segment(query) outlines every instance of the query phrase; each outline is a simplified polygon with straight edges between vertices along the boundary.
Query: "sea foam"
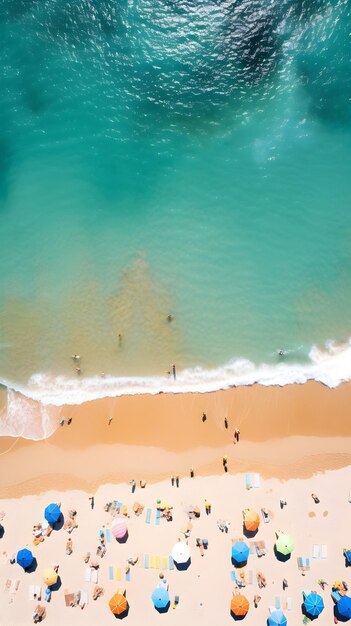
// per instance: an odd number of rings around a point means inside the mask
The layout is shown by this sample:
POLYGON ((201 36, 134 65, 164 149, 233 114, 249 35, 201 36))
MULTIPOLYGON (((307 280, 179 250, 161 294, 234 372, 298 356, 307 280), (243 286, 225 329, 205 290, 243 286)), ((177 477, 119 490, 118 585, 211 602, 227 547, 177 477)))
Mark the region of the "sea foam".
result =
POLYGON ((257 366, 247 359, 236 359, 221 367, 214 369, 206 369, 198 367, 177 372, 176 380, 170 377, 103 377, 79 378, 55 377, 40 373, 33 375, 25 387, 4 380, 0 382, 7 387, 7 406, 0 416, 0 435, 17 436, 32 439, 40 439, 49 437, 57 426, 58 407, 64 405, 77 405, 87 401, 109 397, 117 397, 125 395, 198 392, 203 393, 239 386, 246 386, 257 384, 268 386, 282 386, 290 384, 301 384, 311 380, 316 380, 331 388, 351 379, 351 338, 346 344, 340 345, 330 342, 322 349, 314 347, 310 350, 308 363, 300 364, 283 361, 275 365, 263 363, 257 366))

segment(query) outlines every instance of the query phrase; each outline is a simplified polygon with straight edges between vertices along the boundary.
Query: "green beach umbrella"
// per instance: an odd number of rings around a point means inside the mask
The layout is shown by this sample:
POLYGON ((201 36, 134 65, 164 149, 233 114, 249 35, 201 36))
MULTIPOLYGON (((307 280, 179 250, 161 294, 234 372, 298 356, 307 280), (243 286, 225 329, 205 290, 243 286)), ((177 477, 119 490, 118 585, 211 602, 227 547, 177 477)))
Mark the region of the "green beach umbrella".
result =
POLYGON ((291 536, 287 534, 283 533, 281 533, 278 538, 275 545, 276 545, 276 550, 281 554, 286 556, 290 554, 294 549, 294 542, 291 536))

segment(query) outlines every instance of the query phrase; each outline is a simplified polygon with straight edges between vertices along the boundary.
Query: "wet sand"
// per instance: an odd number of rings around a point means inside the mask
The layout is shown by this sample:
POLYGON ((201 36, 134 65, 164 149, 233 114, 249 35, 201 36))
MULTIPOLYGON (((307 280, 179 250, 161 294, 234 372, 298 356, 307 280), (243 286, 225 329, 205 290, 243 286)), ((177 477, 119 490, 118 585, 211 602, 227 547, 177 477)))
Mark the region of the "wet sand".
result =
POLYGON ((228 472, 258 471, 265 477, 308 477, 319 471, 344 467, 351 464, 351 427, 349 417, 351 394, 351 383, 346 383, 333 390, 315 382, 305 384, 280 387, 251 386, 205 394, 167 394, 136 396, 99 400, 79 405, 51 409, 56 419, 65 418, 64 427, 59 426, 49 439, 35 442, 27 440, 4 437, 0 439, 1 468, 0 497, 16 497, 25 494, 35 494, 54 488, 63 490, 78 488, 93 492, 103 483, 145 478, 151 483, 168 477, 173 473, 188 477, 192 465, 196 475, 223 474, 222 455, 228 455, 228 472), (240 441, 234 445, 234 431, 237 427, 240 431, 240 441), (67 425, 68 416, 72 418, 72 424, 67 425), (228 428, 223 424, 226 417, 228 421, 228 428), (202 421, 203 411, 207 419, 202 421))

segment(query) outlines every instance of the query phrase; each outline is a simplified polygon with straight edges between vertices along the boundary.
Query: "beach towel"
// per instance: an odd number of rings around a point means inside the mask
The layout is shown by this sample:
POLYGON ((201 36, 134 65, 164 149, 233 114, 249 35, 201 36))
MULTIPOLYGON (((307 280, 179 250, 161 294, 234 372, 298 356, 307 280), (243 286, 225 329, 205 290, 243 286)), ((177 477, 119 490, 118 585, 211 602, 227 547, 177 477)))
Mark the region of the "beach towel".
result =
POLYGON ((253 478, 252 485, 253 488, 259 488, 260 486, 260 475, 258 473, 254 473, 256 474, 253 474, 253 478))
POLYGON ((121 569, 122 568, 118 567, 116 569, 116 579, 117 581, 121 581, 122 576, 121 569))
POLYGON ((79 604, 82 608, 83 607, 88 604, 88 591, 86 590, 81 590, 80 593, 80 597, 79 604))
POLYGON ((276 609, 280 609, 281 604, 280 601, 280 597, 276 597, 275 600, 275 607, 276 609))
POLYGON ((131 572, 129 569, 129 571, 125 573, 125 580, 128 582, 132 581, 131 580, 131 572))
POLYGON ((91 578, 91 569, 92 568, 88 567, 86 569, 85 567, 84 577, 84 581, 86 582, 90 582, 91 578))
POLYGON ((251 487, 250 474, 246 474, 245 477, 245 485, 247 490, 251 489, 251 487))
POLYGON ((73 603, 74 603, 75 595, 74 593, 68 593, 66 589, 65 591, 64 598, 65 599, 65 603, 66 607, 70 607, 72 602, 73 603))
POLYGON ((160 556, 158 555, 156 555, 155 560, 155 567, 156 569, 160 569, 160 556))
POLYGON ((313 552, 312 557, 315 558, 319 558, 320 556, 320 546, 316 544, 314 544, 313 547, 313 552))
POLYGON ((156 525, 160 525, 161 513, 162 512, 158 509, 156 509, 156 525))
POLYGON ((149 554, 145 554, 144 557, 144 568, 148 569, 149 567, 149 554))
POLYGON ((150 559, 149 564, 150 564, 150 568, 154 568, 155 567, 154 562, 154 556, 152 555, 150 555, 150 559))
POLYGON ((167 569, 167 565, 168 561, 166 556, 162 556, 161 561, 161 568, 162 570, 166 570, 167 569))
POLYGON ((288 611, 292 610, 293 603, 292 598, 293 597, 289 597, 287 598, 286 607, 288 611))
POLYGON ((174 562, 172 556, 169 556, 169 568, 170 570, 174 570, 174 562))
POLYGON ((109 566, 109 580, 113 580, 114 577, 113 572, 113 566, 111 566, 113 565, 109 566))
POLYGON ((111 542, 111 530, 112 529, 108 528, 106 530, 106 538, 107 542, 111 542))
POLYGON ((99 583, 98 582, 98 570, 92 568, 91 570, 90 581, 95 584, 99 583))
POLYGON ((236 580, 236 575, 235 571, 231 571, 230 574, 230 575, 232 582, 234 582, 235 584, 236 580))
POLYGON ((325 559, 326 557, 327 559, 327 545, 323 544, 321 547, 321 558, 325 559))
POLYGON ((146 520, 145 520, 147 524, 150 524, 152 511, 151 508, 148 508, 146 512, 146 520))

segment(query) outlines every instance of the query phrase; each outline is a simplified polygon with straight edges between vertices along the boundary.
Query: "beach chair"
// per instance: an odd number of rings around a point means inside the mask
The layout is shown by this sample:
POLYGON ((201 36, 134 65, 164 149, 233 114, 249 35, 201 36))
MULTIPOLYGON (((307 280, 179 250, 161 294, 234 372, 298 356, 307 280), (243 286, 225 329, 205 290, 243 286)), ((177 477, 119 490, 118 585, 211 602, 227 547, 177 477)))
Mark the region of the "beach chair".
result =
POLYGON ((116 569, 116 579, 117 581, 121 581, 122 577, 122 574, 121 569, 122 568, 118 567, 116 569))
POLYGON ((276 597, 275 600, 275 609, 280 609, 281 607, 280 597, 276 597))
POLYGON ((144 557, 144 568, 147 569, 149 568, 149 554, 145 554, 144 557))
POLYGON ((146 511, 146 520, 145 520, 147 524, 150 524, 151 519, 152 509, 150 508, 149 507, 146 511))
POLYGON ((169 568, 170 570, 174 570, 174 562, 172 556, 169 556, 169 568))
POLYGON ((156 509, 156 519, 155 521, 156 525, 160 525, 161 513, 160 509, 156 509))
POLYGON ((327 545, 323 544, 321 547, 321 558, 323 559, 327 558, 327 545))
POLYGON ((254 544, 257 556, 259 558, 265 555, 266 555, 266 545, 264 541, 256 541, 258 542, 254 542, 254 544))
POLYGON ((161 568, 162 570, 166 570, 168 565, 168 560, 166 556, 162 556, 161 559, 161 568))
POLYGON ((112 538, 111 537, 111 530, 110 528, 106 528, 106 534, 105 532, 107 542, 109 542, 110 543, 112 538))
POLYGON ((246 474, 245 477, 245 485, 247 490, 251 489, 251 485, 250 474, 246 474))
POLYGON ((313 550, 312 557, 316 559, 316 558, 320 558, 320 546, 316 544, 313 545, 313 550))

